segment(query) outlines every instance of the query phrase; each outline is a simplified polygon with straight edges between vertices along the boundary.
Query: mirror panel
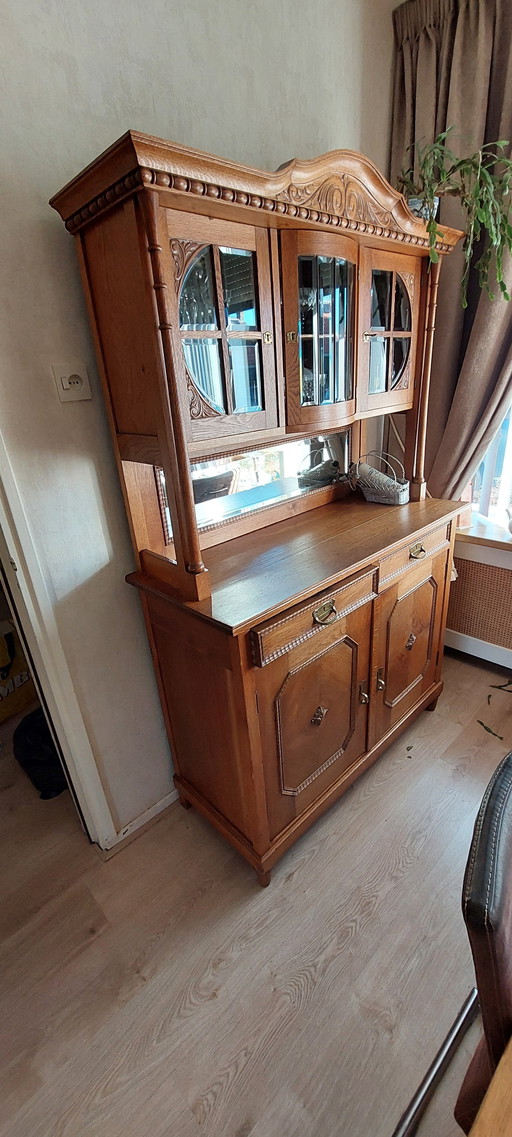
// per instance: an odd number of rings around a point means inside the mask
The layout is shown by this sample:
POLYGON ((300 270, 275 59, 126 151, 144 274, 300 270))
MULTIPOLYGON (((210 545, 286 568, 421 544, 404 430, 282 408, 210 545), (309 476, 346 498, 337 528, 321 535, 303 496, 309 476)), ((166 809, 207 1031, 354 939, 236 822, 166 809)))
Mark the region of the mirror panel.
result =
POLYGON ((349 430, 336 434, 300 439, 242 453, 215 458, 191 466, 194 497, 199 528, 208 528, 313 491, 336 482, 340 474, 349 471, 349 430))

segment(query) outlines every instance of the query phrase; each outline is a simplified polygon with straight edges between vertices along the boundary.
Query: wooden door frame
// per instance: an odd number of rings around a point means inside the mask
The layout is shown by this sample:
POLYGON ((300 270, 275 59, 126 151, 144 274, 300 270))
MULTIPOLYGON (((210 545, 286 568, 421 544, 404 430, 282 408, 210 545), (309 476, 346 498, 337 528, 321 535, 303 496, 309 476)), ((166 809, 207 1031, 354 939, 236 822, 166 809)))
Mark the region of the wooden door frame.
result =
POLYGON ((0 432, 0 559, 7 583, 12 595, 23 638, 26 642, 36 673, 36 683, 48 710, 55 735, 62 752, 67 774, 88 836, 103 849, 111 848, 120 838, 101 781, 61 643, 51 602, 3 438, 0 432))

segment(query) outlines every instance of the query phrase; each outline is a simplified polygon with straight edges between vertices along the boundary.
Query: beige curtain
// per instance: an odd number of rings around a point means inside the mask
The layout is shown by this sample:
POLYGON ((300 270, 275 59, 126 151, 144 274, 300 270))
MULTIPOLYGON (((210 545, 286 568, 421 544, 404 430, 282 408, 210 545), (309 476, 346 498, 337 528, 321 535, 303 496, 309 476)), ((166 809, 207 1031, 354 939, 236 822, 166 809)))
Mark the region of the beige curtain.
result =
MULTIPOLYGON (((451 125, 455 126, 451 148, 466 153, 487 141, 512 137, 512 0, 409 0, 393 12, 395 37, 394 88, 391 149, 391 180, 394 185, 400 169, 411 161, 406 149, 419 140, 428 141, 451 125)), ((512 399, 512 305, 499 298, 491 302, 473 279, 470 285, 467 310, 462 309, 458 293, 463 260, 458 250, 444 261, 441 278, 429 408, 426 467, 429 492, 436 497, 458 497, 476 470, 512 399)), ((463 229, 463 220, 455 200, 441 202, 440 222, 463 229)), ((512 265, 507 278, 512 284, 512 265)))

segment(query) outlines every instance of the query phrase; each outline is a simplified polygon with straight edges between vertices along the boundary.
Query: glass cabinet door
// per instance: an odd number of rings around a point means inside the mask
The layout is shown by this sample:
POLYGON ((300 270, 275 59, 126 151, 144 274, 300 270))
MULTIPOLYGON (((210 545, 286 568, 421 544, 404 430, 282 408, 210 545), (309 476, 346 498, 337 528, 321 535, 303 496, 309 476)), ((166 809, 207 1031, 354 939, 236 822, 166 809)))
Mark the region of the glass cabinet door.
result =
POLYGON ((287 405, 287 425, 290 430, 308 429, 317 426, 336 425, 354 415, 354 334, 357 246, 350 239, 313 232, 286 231, 281 234, 283 270, 283 288, 287 405))
POLYGON ((419 299, 421 266, 420 258, 383 253, 364 248, 361 252, 359 320, 359 352, 358 411, 371 410, 378 412, 396 408, 407 409, 413 405, 417 315, 419 299))
POLYGON ((211 223, 208 227, 214 242, 204 245, 187 239, 193 218, 188 217, 181 227, 174 213, 169 222, 177 232, 186 229, 180 238, 171 234, 171 249, 178 278, 178 319, 192 440, 257 431, 277 425, 277 400, 276 396, 271 284, 267 234, 265 230, 219 222, 211 223))

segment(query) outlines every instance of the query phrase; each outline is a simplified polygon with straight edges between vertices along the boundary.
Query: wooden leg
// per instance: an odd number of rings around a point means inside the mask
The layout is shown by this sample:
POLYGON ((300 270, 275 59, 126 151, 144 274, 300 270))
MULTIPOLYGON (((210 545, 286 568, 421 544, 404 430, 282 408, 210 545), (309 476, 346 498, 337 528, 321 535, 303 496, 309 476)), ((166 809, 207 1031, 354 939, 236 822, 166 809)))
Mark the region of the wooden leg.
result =
POLYGON ((255 870, 258 881, 261 887, 266 887, 270 884, 271 876, 271 870, 256 869, 255 870))
POLYGON ((424 709, 427 711, 434 711, 436 708, 439 696, 438 696, 424 709))
POLYGON ((179 801, 182 807, 187 810, 192 808, 191 802, 189 800, 184 797, 183 798, 180 794, 179 799, 179 801))

